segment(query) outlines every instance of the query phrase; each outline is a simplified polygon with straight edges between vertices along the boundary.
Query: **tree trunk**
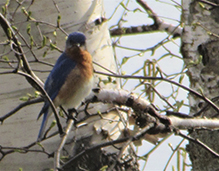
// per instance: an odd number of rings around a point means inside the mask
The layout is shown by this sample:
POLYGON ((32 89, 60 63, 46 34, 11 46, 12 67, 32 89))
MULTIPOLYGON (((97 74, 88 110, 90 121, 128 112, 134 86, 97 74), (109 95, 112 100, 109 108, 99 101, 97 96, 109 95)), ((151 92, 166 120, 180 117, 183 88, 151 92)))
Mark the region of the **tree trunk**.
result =
MULTIPOLYGON (((219 25, 219 16, 218 7, 214 7, 213 5, 209 5, 199 1, 184 0, 182 6, 183 10, 182 19, 182 23, 185 23, 182 39, 182 45, 181 49, 185 62, 188 67, 188 74, 190 81, 190 87, 195 90, 204 93, 202 94, 210 99, 218 97, 219 87, 219 47, 219 41, 218 37, 219 31, 218 29, 219 25)), ((198 145, 190 141, 187 149, 189 153, 192 162, 192 166, 194 171, 211 171, 219 169, 219 160, 214 156, 204 149, 198 145)), ((205 143, 208 146, 217 152, 219 152, 219 140, 218 131, 198 130, 200 131, 192 131, 191 135, 205 143)), ((201 110, 206 104, 201 99, 191 94, 189 96, 189 102, 191 107, 190 114, 192 115, 201 110)), ((211 117, 218 116, 218 112, 216 112, 212 107, 208 107, 200 116, 211 117)), ((217 99, 215 104, 219 104, 217 99)), ((213 3, 218 2, 216 1, 212 1, 213 3)))

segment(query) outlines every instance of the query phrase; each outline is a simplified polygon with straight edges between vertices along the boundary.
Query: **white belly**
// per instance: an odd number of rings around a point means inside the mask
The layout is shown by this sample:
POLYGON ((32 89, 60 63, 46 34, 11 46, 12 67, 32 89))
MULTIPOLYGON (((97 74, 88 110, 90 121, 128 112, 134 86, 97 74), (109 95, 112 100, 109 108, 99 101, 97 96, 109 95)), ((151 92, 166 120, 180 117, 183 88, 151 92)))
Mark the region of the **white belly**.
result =
POLYGON ((77 108, 75 109, 79 108, 78 107, 84 99, 84 98, 88 96, 91 91, 91 90, 93 86, 93 79, 90 79, 89 81, 84 84, 80 85, 79 84, 80 88, 78 88, 76 92, 73 92, 75 93, 61 104, 65 109, 77 108))

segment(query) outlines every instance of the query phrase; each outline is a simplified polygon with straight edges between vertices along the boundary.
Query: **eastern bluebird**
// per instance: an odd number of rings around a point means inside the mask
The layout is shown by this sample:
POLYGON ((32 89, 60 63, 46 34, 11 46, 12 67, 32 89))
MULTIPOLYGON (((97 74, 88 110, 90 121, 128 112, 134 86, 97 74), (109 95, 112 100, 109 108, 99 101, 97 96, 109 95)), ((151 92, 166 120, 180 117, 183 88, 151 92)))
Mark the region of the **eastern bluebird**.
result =
MULTIPOLYGON (((54 67, 48 77, 45 83, 44 87, 56 107, 63 105, 64 108, 77 108, 80 104, 83 99, 89 94, 93 85, 93 73, 92 58, 90 54, 85 49, 85 42, 86 38, 84 34, 80 32, 72 32, 68 37, 66 41, 66 45, 65 50, 58 59, 54 67)), ((52 113, 52 110, 50 106, 48 101, 46 101, 42 109, 39 114, 38 119, 43 113, 44 115, 43 120, 40 129, 38 137, 38 142, 43 138, 46 126, 47 121, 49 117, 52 113)))

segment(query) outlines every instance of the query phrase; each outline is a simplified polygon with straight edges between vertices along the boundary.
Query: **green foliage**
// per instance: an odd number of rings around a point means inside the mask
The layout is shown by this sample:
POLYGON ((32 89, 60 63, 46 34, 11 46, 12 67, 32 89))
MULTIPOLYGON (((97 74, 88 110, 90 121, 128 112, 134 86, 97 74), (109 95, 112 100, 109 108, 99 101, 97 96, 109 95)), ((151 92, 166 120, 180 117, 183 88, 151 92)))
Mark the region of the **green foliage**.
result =
POLYGON ((18 99, 22 101, 26 101, 39 97, 40 95, 41 94, 37 91, 35 91, 34 95, 33 95, 29 93, 28 93, 24 96, 20 97, 20 99, 18 99))
POLYGON ((30 35, 31 28, 31 24, 29 23, 27 26, 27 34, 30 35))
POLYGON ((49 128, 50 129, 52 129, 56 124, 56 120, 53 120, 49 128))
POLYGON ((60 26, 61 15, 58 15, 57 20, 57 27, 61 27, 60 26))
POLYGON ((32 13, 31 11, 27 11, 24 6, 23 8, 22 6, 21 10, 23 13, 23 14, 27 16, 27 21, 32 20, 33 20, 35 19, 31 17, 32 13))
POLYGON ((7 32, 9 39, 12 39, 12 32, 9 27, 7 30, 7 32))
POLYGON ((6 13, 6 7, 4 6, 2 6, 2 14, 5 15, 6 13))
POLYGON ((54 29, 53 34, 56 38, 57 34, 56 29, 55 31, 54 29))
POLYGON ((101 169, 100 167, 100 171, 107 171, 108 167, 106 164, 105 167, 104 165, 101 169))
POLYGON ((105 79, 99 78, 99 83, 101 83, 101 82, 105 85, 109 84, 110 83, 117 84, 117 81, 113 78, 109 76, 108 75, 107 79, 105 79))
POLYGON ((50 44, 50 49, 53 50, 57 49, 57 46, 55 44, 51 43, 50 44))
POLYGON ((45 57, 47 55, 48 49, 45 51, 44 50, 43 57, 45 57))
POLYGON ((47 41, 47 39, 45 35, 43 35, 42 47, 44 47, 46 45, 47 41))
POLYGON ((18 171, 23 171, 22 167, 21 169, 20 167, 18 171))
POLYGON ((4 56, 6 55, 2 56, 2 59, 6 61, 10 61, 9 60, 8 56, 4 56))

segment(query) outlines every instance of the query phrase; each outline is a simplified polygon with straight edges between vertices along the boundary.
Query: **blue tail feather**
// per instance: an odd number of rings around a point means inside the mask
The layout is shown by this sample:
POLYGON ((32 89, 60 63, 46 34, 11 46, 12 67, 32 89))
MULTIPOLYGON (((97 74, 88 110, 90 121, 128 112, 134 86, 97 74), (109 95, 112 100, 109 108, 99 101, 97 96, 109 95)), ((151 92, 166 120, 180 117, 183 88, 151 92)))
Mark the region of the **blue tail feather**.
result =
POLYGON ((44 136, 47 123, 49 116, 48 110, 47 108, 46 112, 42 111, 40 113, 38 117, 39 118, 44 112, 43 118, 40 129, 38 136, 37 141, 41 141, 44 136))

